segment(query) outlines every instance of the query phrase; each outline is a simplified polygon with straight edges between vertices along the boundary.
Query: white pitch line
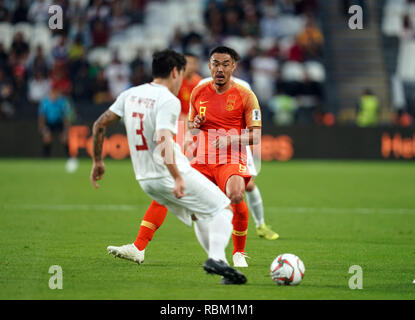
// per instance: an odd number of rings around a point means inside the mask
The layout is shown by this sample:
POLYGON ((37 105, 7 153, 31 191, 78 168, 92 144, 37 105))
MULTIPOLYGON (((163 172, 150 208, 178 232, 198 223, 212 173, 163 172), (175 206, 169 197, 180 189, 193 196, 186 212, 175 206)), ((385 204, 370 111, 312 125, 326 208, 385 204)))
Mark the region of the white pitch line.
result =
POLYGON ((415 214, 415 209, 407 208, 346 208, 324 207, 265 207, 265 210, 282 211, 287 211, 297 213, 338 213, 342 214, 343 213, 347 214, 351 213, 358 214, 415 214))
MULTIPOLYGON (((0 205, 0 209, 23 210, 42 210, 65 211, 90 211, 94 210, 107 211, 136 211, 148 207, 149 203, 146 203, 141 205, 129 205, 125 204, 117 205, 93 204, 10 204, 0 205)), ((415 208, 347 208, 325 207, 286 207, 266 206, 265 211, 287 212, 294 213, 314 213, 347 214, 415 214, 415 208)))
POLYGON ((135 205, 106 205, 102 204, 98 205, 94 204, 90 205, 86 204, 15 204, 13 205, 6 205, 0 206, 0 208, 9 209, 35 210, 44 210, 67 211, 71 211, 75 210, 84 211, 95 210, 116 211, 128 211, 137 210, 146 206, 142 205, 141 206, 135 205))

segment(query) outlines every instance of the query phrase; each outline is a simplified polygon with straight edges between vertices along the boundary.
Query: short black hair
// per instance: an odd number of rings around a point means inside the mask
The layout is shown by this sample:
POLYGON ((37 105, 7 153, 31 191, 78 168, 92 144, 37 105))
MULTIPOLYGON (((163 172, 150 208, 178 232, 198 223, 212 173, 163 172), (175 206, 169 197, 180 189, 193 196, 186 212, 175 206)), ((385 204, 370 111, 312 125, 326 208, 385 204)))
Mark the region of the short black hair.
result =
POLYGON ((172 70, 176 67, 178 71, 184 70, 186 65, 186 60, 183 55, 175 51, 170 49, 165 50, 156 52, 153 54, 152 69, 152 74, 153 78, 168 78, 172 70))
POLYGON ((209 59, 211 58, 213 54, 218 53, 226 54, 230 55, 232 59, 236 62, 240 60, 241 59, 239 54, 233 49, 229 47, 223 46, 218 46, 211 51, 209 55, 209 59))

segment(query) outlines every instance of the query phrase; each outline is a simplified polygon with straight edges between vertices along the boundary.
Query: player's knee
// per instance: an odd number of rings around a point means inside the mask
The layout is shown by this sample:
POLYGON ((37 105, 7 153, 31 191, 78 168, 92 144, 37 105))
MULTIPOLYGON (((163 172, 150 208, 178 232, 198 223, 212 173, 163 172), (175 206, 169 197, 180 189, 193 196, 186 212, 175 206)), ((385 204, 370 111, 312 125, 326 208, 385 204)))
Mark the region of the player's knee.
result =
POLYGON ((230 199, 232 204, 237 204, 243 201, 244 199, 244 193, 242 192, 231 192, 229 196, 230 199))
POLYGON ((253 179, 251 179, 247 185, 246 187, 246 191, 248 192, 252 192, 255 188, 255 184, 253 179))

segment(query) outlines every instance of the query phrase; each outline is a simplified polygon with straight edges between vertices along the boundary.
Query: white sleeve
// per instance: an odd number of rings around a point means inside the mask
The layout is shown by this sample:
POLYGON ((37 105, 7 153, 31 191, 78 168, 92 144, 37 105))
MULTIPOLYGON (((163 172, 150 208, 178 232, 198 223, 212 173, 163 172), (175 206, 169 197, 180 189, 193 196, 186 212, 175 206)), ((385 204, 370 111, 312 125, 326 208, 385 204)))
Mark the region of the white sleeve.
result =
POLYGON ((156 131, 163 129, 170 130, 173 134, 177 134, 177 123, 181 109, 180 103, 178 99, 170 99, 164 103, 160 106, 157 112, 156 121, 156 131))
POLYGON ((125 90, 124 92, 123 92, 119 95, 114 103, 110 106, 109 110, 116 114, 117 115, 122 118, 124 117, 124 109, 126 94, 125 90))

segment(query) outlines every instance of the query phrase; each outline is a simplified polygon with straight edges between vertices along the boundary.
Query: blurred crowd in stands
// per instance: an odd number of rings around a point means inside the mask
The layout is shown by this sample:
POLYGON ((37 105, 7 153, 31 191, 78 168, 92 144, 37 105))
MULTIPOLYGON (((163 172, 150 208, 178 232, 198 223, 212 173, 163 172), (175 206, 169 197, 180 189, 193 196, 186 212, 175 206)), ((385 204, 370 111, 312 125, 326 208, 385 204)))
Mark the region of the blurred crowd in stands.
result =
POLYGON ((288 125, 294 123, 319 123, 323 122, 325 71, 323 61, 323 48, 324 40, 319 21, 318 0, 62 0, 0 0, 0 118, 35 118, 42 99, 48 99, 50 91, 58 92, 67 99, 73 110, 73 119, 82 112, 81 108, 92 108, 97 105, 109 105, 120 92, 130 87, 151 81, 151 56, 154 51, 168 47, 184 53, 189 52, 199 57, 201 67, 199 72, 202 77, 208 76, 207 57, 210 50, 221 43, 237 50, 242 57, 235 75, 249 82, 260 101, 264 114, 277 125, 288 125), (48 22, 52 14, 48 12, 50 4, 59 5, 63 10, 63 29, 49 30, 48 22))

